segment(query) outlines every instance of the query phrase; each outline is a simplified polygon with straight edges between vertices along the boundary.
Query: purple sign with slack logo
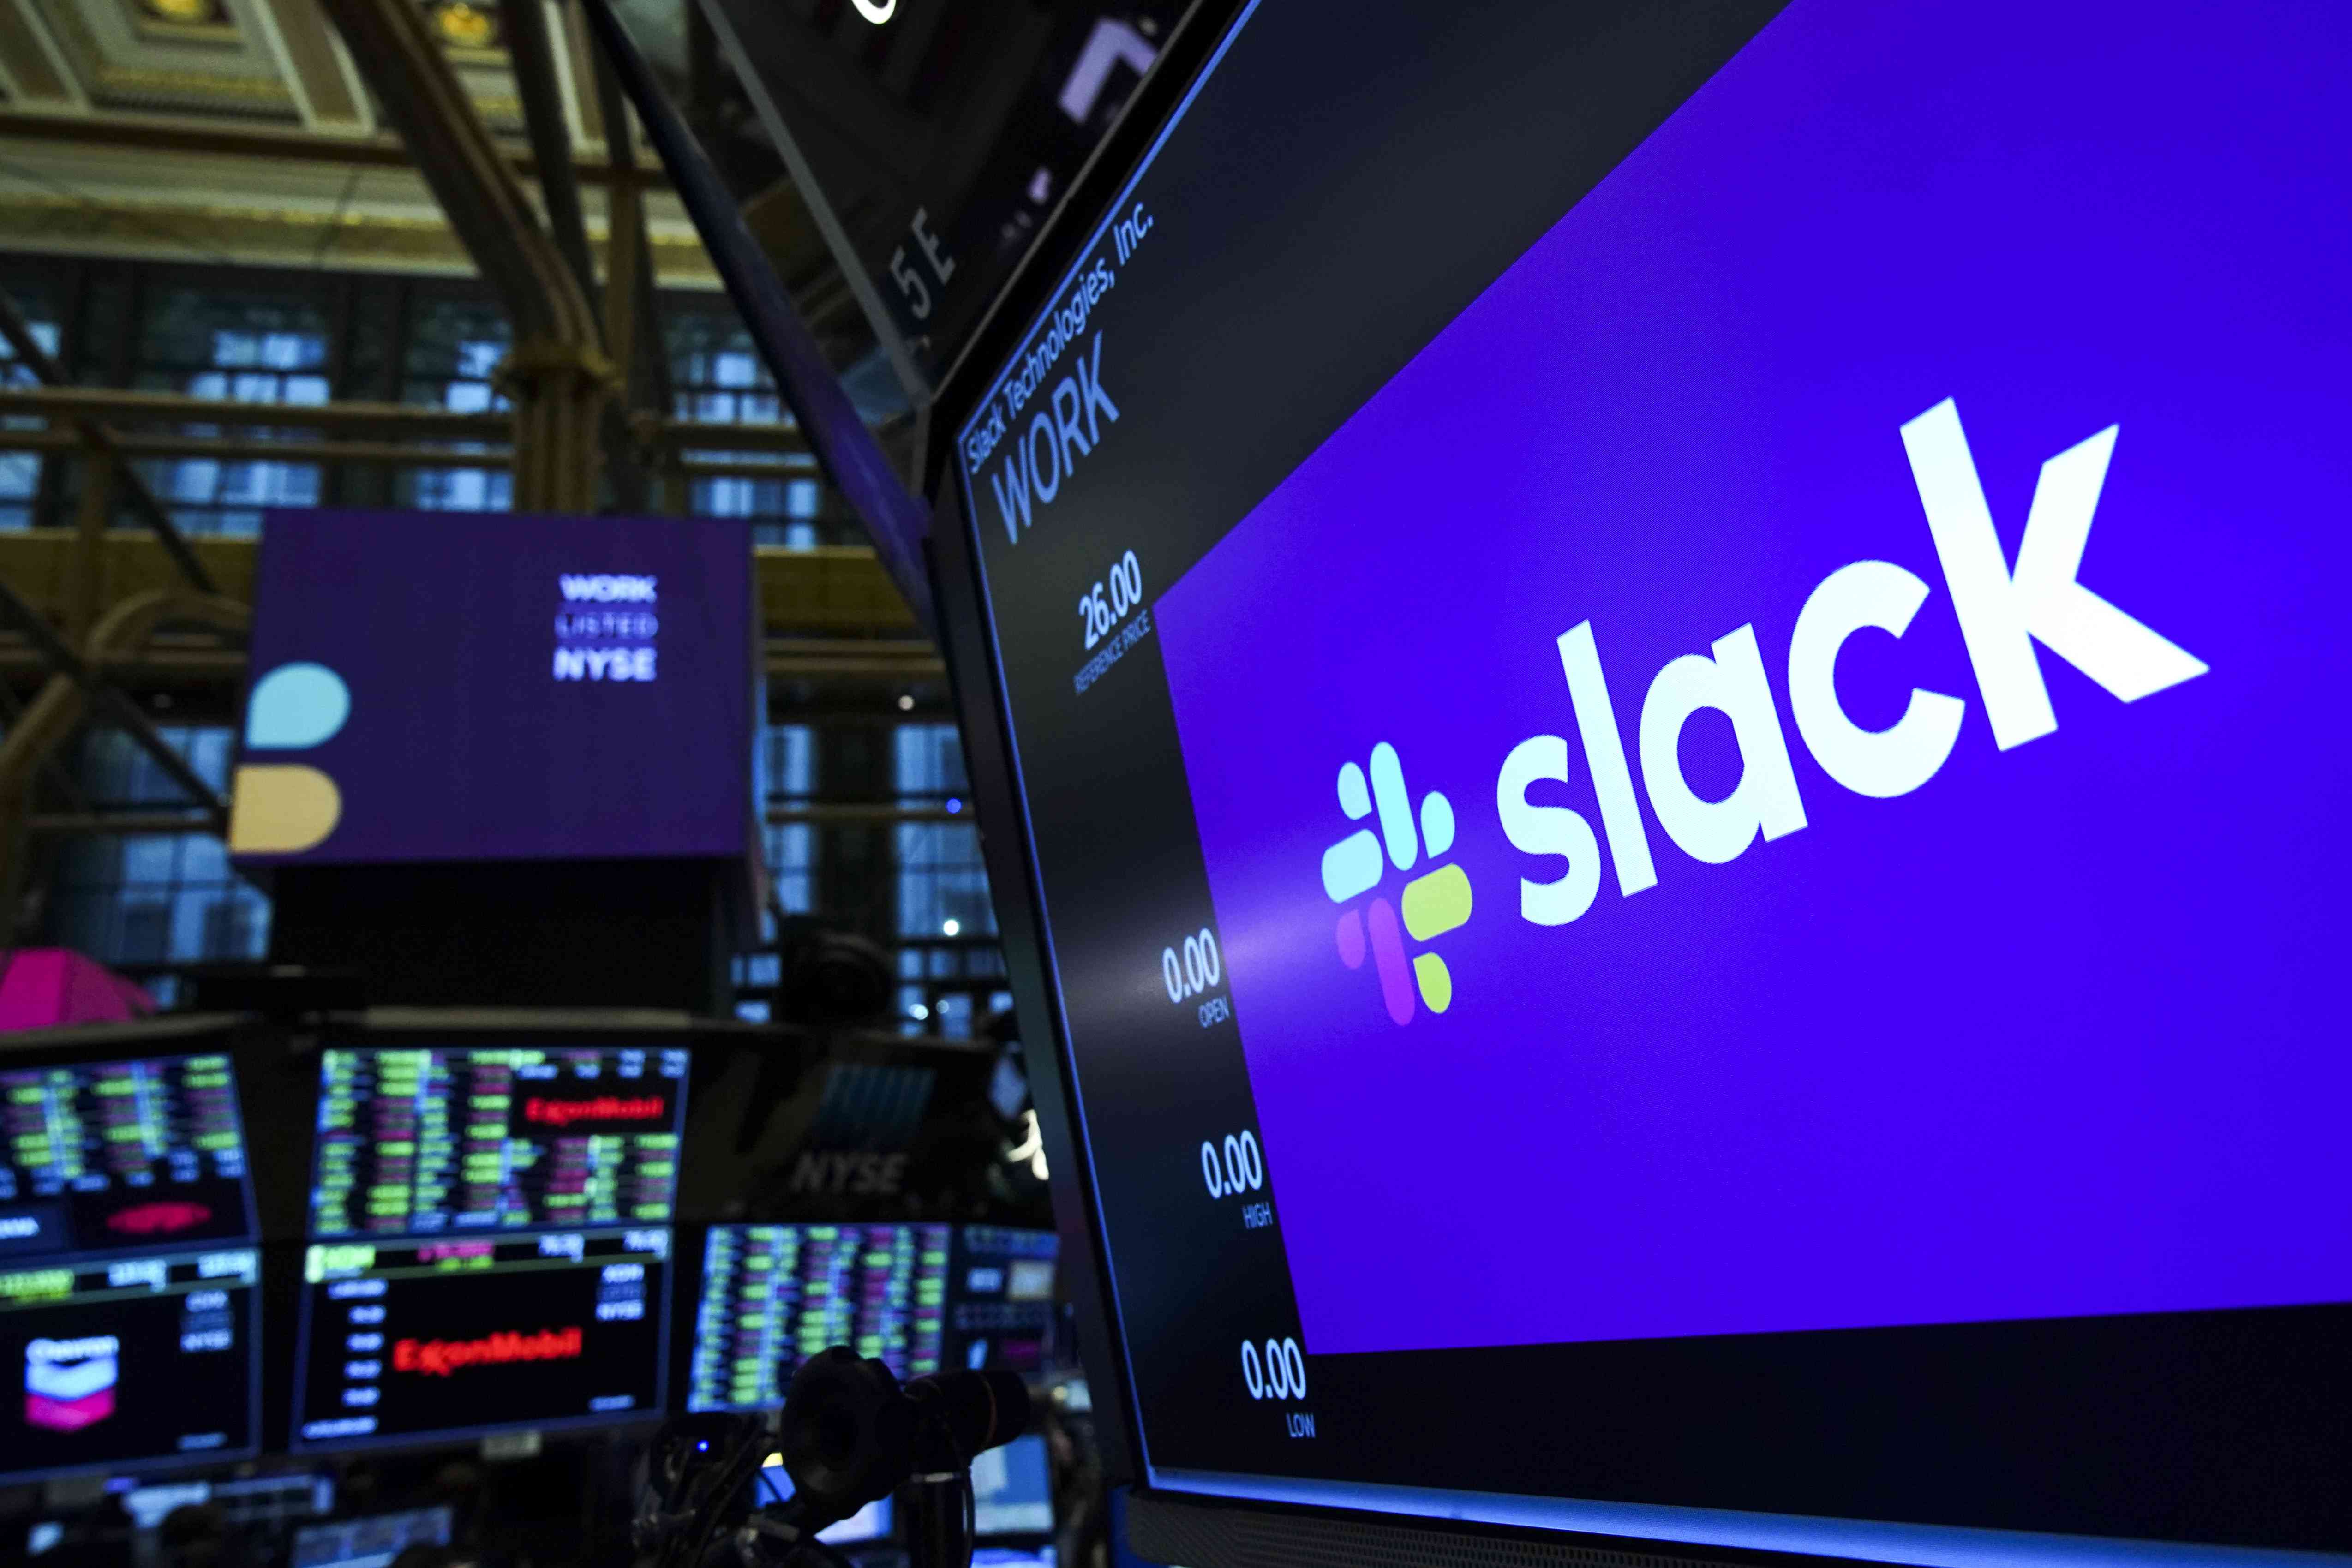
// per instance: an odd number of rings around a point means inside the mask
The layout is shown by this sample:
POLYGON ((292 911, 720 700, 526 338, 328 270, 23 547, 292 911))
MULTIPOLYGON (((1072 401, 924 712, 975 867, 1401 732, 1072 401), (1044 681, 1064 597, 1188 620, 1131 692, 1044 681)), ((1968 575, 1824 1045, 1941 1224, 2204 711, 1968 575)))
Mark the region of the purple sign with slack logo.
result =
POLYGON ((2264 1306, 2352 1300, 2352 1074, 2343 984, 2352 842, 2344 830, 2352 430, 2352 241, 2336 9, 2274 4, 2213 29, 2179 5, 1795 4, 1400 372, 1153 606, 1307 1350, 1339 1353, 2264 1306))
POLYGON ((751 554, 747 524, 730 521, 404 512, 287 511, 269 515, 261 543, 249 688, 234 793, 230 848, 244 859, 310 863, 628 857, 728 857, 746 851, 752 713, 751 554))

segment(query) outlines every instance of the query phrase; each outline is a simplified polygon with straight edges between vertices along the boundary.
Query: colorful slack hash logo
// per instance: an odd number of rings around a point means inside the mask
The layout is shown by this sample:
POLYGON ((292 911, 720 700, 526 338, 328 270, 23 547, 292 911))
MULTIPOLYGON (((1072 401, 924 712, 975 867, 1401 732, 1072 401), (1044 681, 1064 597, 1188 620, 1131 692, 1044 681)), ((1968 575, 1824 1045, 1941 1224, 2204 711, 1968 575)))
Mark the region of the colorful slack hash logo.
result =
MULTIPOLYGON (((305 763, 244 762, 235 770, 229 839, 232 853, 299 853, 322 843, 340 822, 342 804, 338 785, 327 773, 305 763)), ((246 755, 313 749, 339 734, 351 715, 352 700, 348 686, 337 673, 320 663, 299 661, 277 666, 257 679, 248 698, 244 737, 246 755)))
POLYGON ((68 1341, 36 1338, 26 1346, 25 1415, 28 1426, 59 1433, 79 1431, 110 1417, 115 1412, 115 1396, 120 1371, 120 1342, 113 1335, 104 1335, 68 1341))
MULTIPOLYGON (((1404 884, 1401 897, 1402 920, 1386 897, 1375 897, 1366 908, 1345 907, 1337 925, 1337 942, 1343 963, 1351 969, 1360 967, 1370 948, 1389 1016, 1399 1026, 1410 1023, 1416 1010, 1415 995, 1433 1012, 1445 1013, 1453 1000, 1453 978, 1441 955, 1426 951, 1412 958, 1409 974, 1403 936, 1423 943, 1465 924, 1473 911, 1472 886, 1460 866, 1444 864, 1404 884)), ((1337 786, 1340 806, 1350 820, 1360 821, 1377 813, 1379 834, 1363 827, 1326 849, 1320 865, 1324 889, 1334 903, 1344 906, 1378 886, 1384 874, 1383 856, 1400 872, 1411 872, 1425 852, 1433 861, 1453 848, 1456 824, 1449 800, 1434 790, 1423 796, 1416 825, 1396 748, 1383 741, 1370 753, 1369 773, 1351 761, 1340 767, 1337 786)))

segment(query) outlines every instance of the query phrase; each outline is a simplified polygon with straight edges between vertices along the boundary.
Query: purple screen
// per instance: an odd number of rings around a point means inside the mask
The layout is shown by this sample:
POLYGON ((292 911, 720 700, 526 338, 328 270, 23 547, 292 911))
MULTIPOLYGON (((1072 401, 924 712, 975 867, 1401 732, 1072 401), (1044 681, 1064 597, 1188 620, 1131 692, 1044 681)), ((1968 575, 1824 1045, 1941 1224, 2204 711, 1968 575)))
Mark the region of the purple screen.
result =
POLYGON ((2328 86, 2330 8, 2280 7, 2259 27, 2212 6, 1809 0, 1789 10, 1410 363, 1154 606, 1307 1350, 1347 1352, 2273 1305, 2352 1299, 2352 1067, 2343 1015, 2346 498, 2352 487, 2347 142, 2328 86))
POLYGON ((727 857, 746 850, 750 783, 751 553, 745 525, 730 521, 306 510, 271 514, 261 547, 247 713, 237 772, 232 847, 250 858, 329 862, 577 857, 727 857))

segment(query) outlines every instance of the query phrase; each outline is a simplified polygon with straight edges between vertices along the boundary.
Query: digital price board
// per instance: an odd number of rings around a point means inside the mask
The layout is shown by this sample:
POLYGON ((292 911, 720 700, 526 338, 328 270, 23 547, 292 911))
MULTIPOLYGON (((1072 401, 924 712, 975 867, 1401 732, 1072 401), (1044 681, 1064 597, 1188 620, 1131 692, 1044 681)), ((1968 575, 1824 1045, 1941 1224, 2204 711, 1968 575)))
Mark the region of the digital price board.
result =
POLYGON ((259 1253, 235 1067, 226 1054, 200 1053, 111 1060, 79 1057, 0 1068, 0 1481, 98 1468, 121 1470, 246 1458, 257 1450, 259 1253))

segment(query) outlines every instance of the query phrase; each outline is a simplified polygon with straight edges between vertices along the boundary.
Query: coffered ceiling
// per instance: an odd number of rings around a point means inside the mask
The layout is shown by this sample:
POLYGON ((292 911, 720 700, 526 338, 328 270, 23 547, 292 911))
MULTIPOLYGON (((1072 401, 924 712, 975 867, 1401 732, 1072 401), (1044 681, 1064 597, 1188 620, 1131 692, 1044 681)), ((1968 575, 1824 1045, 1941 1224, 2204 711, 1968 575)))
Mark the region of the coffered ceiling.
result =
MULTIPOLYGON (((472 268, 402 149, 380 123, 364 82, 317 0, 0 0, 0 249, 466 274, 472 268)), ((428 7, 451 60, 483 118, 525 159, 520 104, 495 0, 432 0, 428 7)), ((563 107, 583 176, 592 234, 603 221, 605 153, 585 31, 572 0, 508 0, 546 6, 563 107)), ((665 287, 716 287, 716 279, 681 207, 658 188, 647 200, 656 268, 665 287)))

